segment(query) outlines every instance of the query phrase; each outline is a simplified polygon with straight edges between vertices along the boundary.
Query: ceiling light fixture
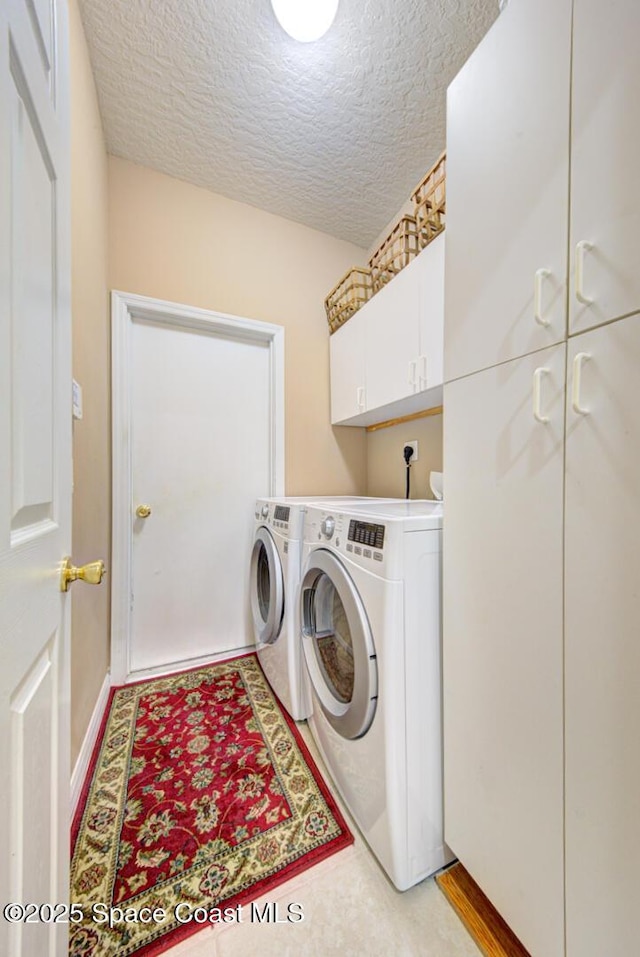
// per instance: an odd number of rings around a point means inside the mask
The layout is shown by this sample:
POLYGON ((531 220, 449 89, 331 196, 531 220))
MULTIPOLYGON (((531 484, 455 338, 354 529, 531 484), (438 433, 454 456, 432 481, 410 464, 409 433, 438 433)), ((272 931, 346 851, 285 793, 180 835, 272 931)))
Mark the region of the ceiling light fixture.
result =
POLYGON ((277 19, 284 30, 293 38, 301 42, 311 42, 319 39, 328 31, 335 17, 339 0, 271 0, 272 6, 277 19))

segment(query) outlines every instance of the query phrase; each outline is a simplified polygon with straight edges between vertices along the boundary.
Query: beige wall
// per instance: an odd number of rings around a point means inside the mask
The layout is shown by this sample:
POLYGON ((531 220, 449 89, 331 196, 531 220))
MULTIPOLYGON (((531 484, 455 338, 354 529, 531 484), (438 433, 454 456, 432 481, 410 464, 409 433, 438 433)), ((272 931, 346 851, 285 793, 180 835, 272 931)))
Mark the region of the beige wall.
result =
MULTIPOLYGON (((83 388, 84 418, 74 423, 73 560, 78 565, 101 557, 110 564, 110 459, 109 333, 107 271, 107 159, 95 88, 76 0, 70 1, 72 234, 72 281, 73 375, 83 388)), ((74 765, 109 664, 109 620, 110 592, 107 579, 99 588, 76 584, 72 591, 71 705, 71 760, 74 765)))
POLYGON ((366 484, 366 450, 363 430, 333 429, 330 424, 329 383, 329 336, 322 300, 348 266, 364 262, 364 251, 349 243, 118 158, 109 157, 109 280, 112 288, 284 325, 285 331, 286 494, 363 494, 366 484))
POLYGON ((405 497, 406 470, 403 455, 404 444, 413 440, 418 440, 418 461, 411 466, 411 498, 433 498, 429 485, 429 471, 442 471, 442 413, 367 433, 367 494, 372 496, 393 497, 405 497))
MULTIPOLYGON (((412 469, 412 498, 428 495, 428 470, 441 468, 442 448, 441 416, 367 434, 363 429, 330 427, 328 336, 322 299, 349 266, 366 263, 366 252, 348 243, 115 157, 107 159, 97 100, 76 0, 70 0, 70 31, 72 83, 72 236, 74 376, 84 389, 84 419, 74 424, 74 559, 78 564, 101 556, 110 561, 110 348, 108 290, 113 288, 284 325, 286 332, 286 494, 339 494, 404 495, 403 443, 414 438, 420 442, 420 460, 412 469)), ((76 758, 109 663, 109 577, 100 588, 77 587, 73 593, 72 668, 72 763, 76 758)))

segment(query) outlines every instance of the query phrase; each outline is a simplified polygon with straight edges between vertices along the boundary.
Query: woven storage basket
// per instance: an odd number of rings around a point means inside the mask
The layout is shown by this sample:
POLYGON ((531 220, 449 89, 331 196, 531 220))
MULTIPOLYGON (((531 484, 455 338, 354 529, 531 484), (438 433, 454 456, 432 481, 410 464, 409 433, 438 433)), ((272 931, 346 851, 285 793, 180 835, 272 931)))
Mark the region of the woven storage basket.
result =
POLYGON ((377 292, 408 264, 421 251, 417 221, 414 216, 404 215, 396 224, 389 235, 372 256, 369 262, 372 274, 373 292, 377 292))
POLYGON ((370 268, 352 267, 341 279, 325 299, 325 307, 330 333, 334 332, 352 316, 365 303, 370 299, 373 293, 372 278, 370 268))
POLYGON ((445 227, 446 185, 446 153, 443 153, 413 192, 411 197, 414 204, 414 213, 418 225, 420 248, 425 246, 445 227))

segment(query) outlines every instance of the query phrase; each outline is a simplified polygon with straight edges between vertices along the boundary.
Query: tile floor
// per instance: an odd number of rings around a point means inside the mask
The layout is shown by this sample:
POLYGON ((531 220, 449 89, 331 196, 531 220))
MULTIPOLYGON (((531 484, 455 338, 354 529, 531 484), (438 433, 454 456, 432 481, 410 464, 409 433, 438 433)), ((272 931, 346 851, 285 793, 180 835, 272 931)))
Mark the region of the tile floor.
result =
MULTIPOLYGON (((267 901, 277 902, 281 923, 252 922, 249 904, 242 909, 243 921, 207 927, 165 952, 170 957, 318 957, 467 957, 481 957, 480 952, 433 880, 428 879, 400 895, 389 882, 341 804, 356 842, 255 901, 260 909, 267 901), (294 903, 303 906, 304 921, 286 923, 287 906, 294 903)), ((328 778, 307 727, 303 725, 300 730, 324 776, 328 778)))

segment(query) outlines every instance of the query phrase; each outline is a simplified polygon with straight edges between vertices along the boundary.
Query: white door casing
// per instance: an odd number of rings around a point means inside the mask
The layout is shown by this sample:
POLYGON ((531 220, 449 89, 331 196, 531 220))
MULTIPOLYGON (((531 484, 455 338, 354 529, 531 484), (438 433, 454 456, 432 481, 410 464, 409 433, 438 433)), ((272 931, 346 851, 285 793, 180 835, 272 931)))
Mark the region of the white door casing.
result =
MULTIPOLYGON (((0 5, 0 764, 2 768, 0 831, 0 902, 60 904, 68 900, 69 756, 69 598, 59 591, 60 560, 69 554, 71 541, 71 396, 69 133, 67 13, 65 0, 8 0, 0 5)), ((63 923, 10 923, 0 919, 0 953, 17 957, 60 957, 67 952, 67 926, 63 923)))
POLYGON ((113 371, 113 491, 112 674, 116 683, 199 664, 253 646, 248 583, 256 497, 284 492, 284 329, 279 326, 115 291, 112 295, 113 371), (152 507, 148 518, 137 518, 135 509, 143 503, 152 507))

